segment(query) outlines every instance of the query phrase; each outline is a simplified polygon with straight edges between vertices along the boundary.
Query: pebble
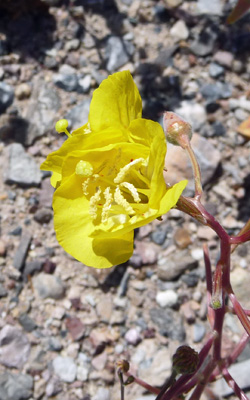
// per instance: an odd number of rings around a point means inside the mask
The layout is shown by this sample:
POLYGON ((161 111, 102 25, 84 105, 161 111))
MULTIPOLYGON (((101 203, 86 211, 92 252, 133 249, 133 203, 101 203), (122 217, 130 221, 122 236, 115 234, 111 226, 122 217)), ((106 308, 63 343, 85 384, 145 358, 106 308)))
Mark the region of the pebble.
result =
POLYGON ((24 231, 22 234, 20 242, 18 247, 14 255, 13 264, 13 265, 16 269, 20 271, 24 265, 28 252, 32 239, 32 238, 31 234, 27 231, 24 231))
POLYGON ((165 241, 166 237, 166 233, 165 231, 161 229, 157 229, 156 231, 152 232, 151 237, 153 242, 159 245, 162 245, 165 241))
POLYGON ((177 340, 182 343, 185 339, 186 334, 184 328, 182 319, 179 313, 175 312, 170 309, 169 308, 167 313, 166 310, 159 308, 152 308, 150 311, 150 316, 152 321, 158 328, 161 335, 168 337, 173 340, 177 340))
POLYGON ((19 322, 26 332, 32 332, 37 326, 34 320, 30 318, 30 316, 29 315, 25 313, 26 314, 21 314, 19 318, 19 322))
POLYGON ((106 352, 105 351, 100 354, 92 358, 91 363, 92 366, 98 371, 102 371, 104 369, 107 362, 108 357, 106 352))
POLYGON ((205 335, 206 331, 205 326, 203 324, 195 323, 193 326, 193 339, 195 343, 197 343, 201 342, 205 335))
POLYGON ((29 101, 28 107, 26 112, 24 116, 26 123, 28 120, 28 126, 27 126, 24 144, 28 146, 32 144, 38 138, 45 135, 49 130, 53 129, 55 123, 58 119, 58 112, 61 106, 60 98, 56 91, 51 84, 44 82, 39 76, 33 83, 32 95, 29 101))
POLYGON ((185 100, 180 103, 180 107, 176 108, 174 111, 192 125, 192 127, 194 131, 198 131, 203 125, 207 120, 207 117, 205 109, 201 104, 192 102, 193 101, 187 101, 185 100))
POLYGON ((30 85, 26 83, 21 83, 23 84, 18 85, 15 91, 15 95, 17 99, 21 100, 29 98, 31 94, 31 89, 30 85))
POLYGON ((42 224, 48 224, 53 217, 53 211, 52 213, 51 209, 43 207, 37 210, 34 215, 34 220, 39 223, 42 224))
POLYGON ((100 300, 97 304, 96 309, 98 315, 101 321, 105 323, 109 323, 110 320, 112 315, 113 309, 113 304, 112 299, 106 296, 100 300))
POLYGON ((138 329, 134 328, 130 328, 126 333, 124 337, 127 342, 127 343, 131 344, 135 346, 141 341, 141 337, 139 332, 138 329))
POLYGON ((73 359, 69 357, 66 357, 58 356, 53 360, 52 364, 55 374, 64 382, 71 383, 75 381, 77 371, 77 367, 73 359))
POLYGON ((82 93, 88 93, 91 87, 91 75, 88 74, 83 77, 84 78, 79 79, 78 84, 78 91, 82 93))
POLYGON ((225 72, 225 71, 224 67, 214 62, 212 62, 211 64, 210 62, 209 69, 209 73, 212 78, 218 78, 224 74, 225 72))
POLYGON ((78 84, 78 78, 75 69, 69 65, 65 64, 63 64, 59 69, 59 73, 54 75, 53 80, 54 84, 60 88, 68 92, 72 92, 77 90, 78 84))
POLYGON ((167 290, 159 292, 158 292, 156 296, 156 301, 158 305, 163 308, 168 307, 173 307, 177 305, 178 301, 178 294, 173 290, 167 290))
POLYGON ((190 269, 196 268, 198 266, 198 262, 192 258, 187 250, 183 250, 177 252, 170 255, 169 255, 167 259, 163 259, 160 264, 157 268, 157 274, 158 278, 164 281, 171 281, 179 277, 185 270, 190 269))
POLYGON ((27 337, 23 332, 23 331, 13 326, 6 324, 2 329, 0 333, 0 363, 7 367, 22 368, 28 359, 30 351, 30 345, 29 341, 27 337))
POLYGON ((208 27, 201 31, 200 35, 196 35, 195 39, 191 42, 190 46, 190 50, 197 56, 205 57, 212 53, 217 37, 216 33, 212 28, 208 27))
POLYGON ((210 15, 221 16, 223 12, 223 2, 220 0, 198 0, 197 3, 197 9, 200 15, 210 15))
POLYGON ((5 183, 10 184, 16 184, 23 187, 36 186, 40 185, 41 179, 41 172, 33 157, 28 154, 20 143, 13 143, 8 146, 8 155, 9 153, 8 163, 6 167, 4 178, 5 183))
POLYGON ((172 27, 170 30, 170 35, 174 38, 178 40, 184 40, 188 39, 189 35, 189 31, 184 21, 182 20, 178 20, 172 27))
POLYGON ((86 382, 88 380, 89 372, 89 368, 83 365, 79 365, 77 368, 77 380, 81 381, 82 382, 86 382))
POLYGON ((0 114, 4 113, 9 106, 13 103, 14 97, 14 91, 13 87, 8 84, 4 82, 0 82, 0 114))
POLYGON ((2 284, 0 282, 0 298, 6 297, 8 294, 8 292, 2 284))
POLYGON ((128 62, 134 51, 134 47, 133 44, 128 41, 122 41, 122 39, 117 36, 110 36, 107 41, 106 48, 106 52, 105 56, 107 61, 107 63, 106 67, 109 72, 113 72, 117 70, 128 62))
POLYGON ((85 325, 83 324, 79 318, 75 317, 68 317, 65 321, 66 328, 67 328, 71 336, 74 341, 80 340, 84 335, 86 331, 85 325))
POLYGON ((189 231, 187 229, 183 228, 179 228, 175 231, 174 236, 174 240, 176 244, 180 249, 184 249, 188 247, 192 242, 189 231))
POLYGON ((39 273, 38 275, 33 277, 32 280, 33 286, 36 292, 41 299, 49 298, 58 299, 62 298, 64 296, 65 288, 60 278, 56 276, 45 273, 39 273))
POLYGON ((0 400, 21 400, 30 399, 32 396, 33 382, 33 378, 29 375, 20 373, 16 374, 7 371, 0 374, 0 400))
POLYGON ((88 118, 90 103, 90 99, 88 99, 81 102, 80 102, 67 113, 65 118, 67 119, 72 130, 76 129, 82 126, 86 123, 88 122, 88 118))
POLYGON ((97 390, 96 394, 93 396, 93 400, 110 400, 111 396, 110 398, 110 393, 109 389, 101 387, 100 386, 97 390))
POLYGON ((213 60, 219 64, 223 66, 231 69, 234 60, 234 56, 233 53, 226 51, 218 50, 213 56, 213 60))
POLYGON ((52 379, 50 379, 46 387, 46 394, 49 398, 50 397, 54 396, 59 393, 63 390, 63 386, 61 381, 56 377, 52 377, 52 379))

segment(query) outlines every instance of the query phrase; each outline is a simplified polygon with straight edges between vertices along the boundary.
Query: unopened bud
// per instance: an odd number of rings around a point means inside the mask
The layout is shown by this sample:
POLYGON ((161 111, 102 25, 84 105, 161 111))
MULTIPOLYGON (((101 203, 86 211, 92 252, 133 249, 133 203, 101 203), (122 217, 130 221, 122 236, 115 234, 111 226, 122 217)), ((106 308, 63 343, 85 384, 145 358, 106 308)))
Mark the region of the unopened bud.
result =
POLYGON ((121 360, 117 361, 117 366, 120 371, 125 372, 125 373, 129 371, 130 366, 128 361, 124 360, 121 360))
POLYGON ((199 360, 199 356, 197 352, 190 347, 188 346, 183 345, 178 348, 173 356, 173 369, 176 373, 177 374, 190 374, 196 371, 198 364, 199 360))
POLYGON ((163 116, 163 126, 167 141, 172 144, 175 145, 181 146, 182 148, 186 148, 189 144, 190 139, 191 141, 192 135, 192 128, 190 124, 173 112, 165 112, 163 116))

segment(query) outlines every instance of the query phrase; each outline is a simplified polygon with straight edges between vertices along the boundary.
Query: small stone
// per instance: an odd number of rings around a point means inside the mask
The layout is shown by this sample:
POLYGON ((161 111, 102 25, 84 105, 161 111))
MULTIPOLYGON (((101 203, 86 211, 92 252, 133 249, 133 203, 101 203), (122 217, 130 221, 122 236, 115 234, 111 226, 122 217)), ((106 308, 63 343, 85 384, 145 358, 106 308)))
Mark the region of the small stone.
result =
POLYGON ((66 119, 68 120, 69 124, 73 130, 78 128, 88 122, 88 117, 90 104, 90 100, 86 99, 79 103, 69 111, 66 115, 66 119))
POLYGON ((216 32, 209 27, 206 27, 200 34, 196 36, 194 40, 191 42, 190 49, 195 55, 203 57, 207 56, 213 52, 214 47, 217 36, 216 32))
POLYGON ((37 326, 34 320, 30 318, 28 314, 21 314, 19 318, 19 322, 22 326, 26 332, 32 332, 37 326))
POLYGON ((41 299, 49 298, 58 299, 62 298, 64 296, 65 288, 60 278, 53 275, 48 274, 44 273, 41 273, 36 276, 34 276, 32 280, 33 286, 36 292, 41 299))
POLYGON ((185 319, 189 324, 194 323, 195 319, 195 315, 194 311, 191 306, 190 303, 191 302, 187 302, 181 305, 181 312, 183 315, 185 319))
POLYGON ((87 381, 88 379, 89 372, 89 368, 88 367, 83 365, 79 365, 77 368, 77 380, 79 380, 83 382, 87 381))
POLYGON ((101 371, 104 369, 107 362, 108 356, 107 358, 107 353, 105 351, 100 354, 94 357, 91 362, 92 365, 96 370, 101 371))
POLYGON ((4 82, 0 82, 0 114, 4 113, 7 108, 11 105, 14 99, 14 91, 12 87, 8 84, 4 82))
POLYGON ((178 278, 184 271, 188 269, 192 269, 197 268, 198 264, 197 260, 194 260, 189 254, 187 250, 183 250, 170 255, 167 259, 163 259, 160 264, 157 268, 157 272, 158 278, 164 281, 171 281, 174 279, 178 278))
POLYGON ((65 46, 65 50, 67 51, 76 50, 79 48, 80 44, 80 40, 77 38, 73 38, 75 39, 72 39, 66 42, 65 46))
POLYGON ((109 323, 110 320, 112 315, 113 309, 113 303, 111 298, 108 298, 106 297, 102 299, 97 303, 96 310, 99 317, 102 322, 109 323))
POLYGON ((174 240, 176 244, 180 249, 184 249, 188 247, 192 242, 189 231, 187 229, 183 228, 178 228, 175 233, 174 236, 174 240))
POLYGON ((198 0, 197 5, 197 9, 200 15, 212 15, 221 16, 223 11, 223 2, 220 0, 198 0))
POLYGON ((91 87, 91 75, 85 75, 83 78, 79 79, 78 86, 78 91, 82 93, 88 93, 91 87))
POLYGON ((139 241, 135 240, 135 253, 140 255, 142 262, 144 265, 149 264, 153 264, 157 261, 159 249, 155 244, 147 242, 139 241))
POLYGON ((169 307, 173 307, 177 305, 178 301, 178 294, 173 290, 166 290, 164 291, 158 292, 156 296, 156 301, 162 308, 169 307))
POLYGON ((18 373, 18 374, 6 371, 0 375, 0 400, 24 400, 32 398, 33 379, 30 375, 18 373))
POLYGON ((167 314, 165 309, 158 308, 154 308, 150 310, 150 316, 153 323, 158 326, 160 334, 164 336, 168 337, 174 340, 178 340, 180 342, 184 342, 186 334, 181 316, 176 312, 170 309, 169 308, 167 314))
POLYGON ((86 329, 84 325, 79 318, 75 317, 70 317, 66 319, 65 323, 68 330, 71 336, 74 341, 80 340, 84 335, 86 331, 86 329))
POLYGON ((28 359, 30 351, 30 345, 29 341, 27 337, 23 332, 23 331, 13 326, 9 325, 5 325, 2 329, 0 333, 0 363, 7 367, 22 368, 25 363, 28 359))
POLYGON ((212 78, 217 78, 223 75, 225 71, 223 67, 220 65, 214 62, 209 65, 209 73, 212 78))
POLYGON ((50 397, 54 396, 59 393, 63 390, 62 382, 56 377, 52 377, 48 383, 46 387, 46 394, 49 398, 50 397))
POLYGON ((107 41, 106 50, 106 55, 107 65, 106 67, 109 72, 113 72, 115 71, 127 63, 129 60, 134 51, 134 47, 133 44, 127 41, 122 41, 121 37, 115 36, 110 36, 107 41))
POLYGON ((56 337, 52 337, 54 336, 50 337, 48 341, 49 349, 52 351, 61 351, 63 347, 61 341, 56 337))
POLYGON ((111 396, 110 398, 110 393, 109 389, 104 388, 100 387, 101 388, 98 388, 96 393, 93 397, 93 400, 110 400, 111 396))
POLYGON ((196 344, 197 343, 201 342, 205 335, 206 331, 205 326, 201 324, 197 323, 196 322, 193 326, 193 340, 196 344))
POLYGON ((205 109, 201 104, 196 103, 188 101, 182 101, 180 107, 175 109, 175 112, 182 117, 188 122, 191 124, 194 131, 198 131, 204 124, 207 120, 207 117, 205 109))
POLYGON ((74 381, 76 377, 77 368, 75 363, 73 359, 69 357, 67 357, 57 356, 53 361, 52 363, 55 374, 64 382, 70 383, 74 382, 74 381))
POLYGON ((48 224, 53 217, 53 214, 51 210, 47 208, 43 207, 45 208, 38 209, 35 213, 34 216, 34 220, 39 223, 42 224, 48 224))
POLYGON ((8 294, 8 293, 4 286, 0 283, 0 298, 6 297, 8 294))
POLYGON ((39 205, 41 205, 43 207, 51 207, 52 203, 53 196, 54 192, 54 188, 52 186, 50 182, 50 178, 46 178, 48 179, 43 179, 41 183, 41 189, 39 193, 39 205))
POLYGON ((31 242, 32 238, 31 234, 27 231, 24 231, 22 234, 20 242, 18 247, 16 251, 14 256, 13 265, 16 269, 20 271, 22 268, 25 262, 28 252, 31 242))
POLYGON ((126 333, 124 337, 127 342, 127 343, 131 344, 135 346, 141 341, 140 333, 139 333, 138 329, 132 328, 131 327, 126 333))
POLYGON ((232 67, 233 59, 234 61, 234 56, 231 52, 219 50, 219 51, 216 52, 213 57, 213 60, 219 64, 225 67, 230 68, 232 67))
POLYGON ((166 232, 160 229, 158 229, 151 234, 151 239, 152 237, 153 242, 159 245, 161 245, 165 242, 166 236, 166 232))
POLYGON ((21 100, 29 98, 31 94, 31 89, 30 85, 26 83, 21 83, 23 84, 18 85, 15 91, 15 96, 16 94, 17 99, 21 100))
POLYGON ((9 158, 5 173, 4 178, 5 183, 10 184, 17 184, 24 187, 34 186, 38 186, 41 181, 41 172, 33 157, 27 154, 23 146, 19 143, 13 143, 8 146, 9 158))
POLYGON ((188 287, 195 287, 198 283, 200 278, 199 273, 198 275, 196 271, 191 271, 191 272, 182 276, 181 279, 188 287))
POLYGON ((26 262, 25 265, 23 272, 23 276, 27 278, 29 275, 33 275, 36 272, 42 271, 41 270, 44 263, 44 260, 31 260, 33 261, 26 262))
POLYGON ((170 30, 170 35, 173 37, 178 40, 185 40, 188 38, 189 34, 188 28, 183 20, 178 20, 172 27, 170 30))
POLYGON ((70 66, 66 64, 64 64, 59 68, 59 73, 54 76, 53 80, 55 85, 64 90, 68 92, 71 92, 77 90, 78 84, 78 77, 77 77, 75 69, 70 66))

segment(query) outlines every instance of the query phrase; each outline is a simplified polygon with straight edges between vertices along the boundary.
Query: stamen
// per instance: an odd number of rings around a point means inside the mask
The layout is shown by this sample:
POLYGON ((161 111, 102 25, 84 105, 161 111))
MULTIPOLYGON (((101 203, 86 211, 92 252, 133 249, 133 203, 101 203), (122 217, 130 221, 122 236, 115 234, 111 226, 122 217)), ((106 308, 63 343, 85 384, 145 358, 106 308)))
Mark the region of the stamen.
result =
POLYGON ((111 192, 110 194, 110 187, 107 187, 104 192, 105 204, 103 206, 102 210, 102 214, 101 219, 102 223, 106 223, 108 219, 108 216, 111 205, 113 200, 113 196, 111 192))
POLYGON ((89 205, 89 213, 92 219, 95 220, 97 217, 97 207, 98 203, 101 199, 101 189, 99 188, 97 188, 97 192, 90 198, 89 205))
POLYGON ((88 191, 88 187, 90 180, 90 178, 88 178, 82 183, 82 187, 84 195, 86 196, 90 193, 88 191))
POLYGON ((88 121, 86 128, 84 128, 84 134, 87 134, 92 132, 90 127, 90 123, 88 121))
POLYGON ((135 212, 131 206, 128 202, 123 196, 121 192, 119 187, 117 187, 114 194, 114 199, 116 203, 124 208, 127 213, 131 214, 135 214, 135 212))
POLYGON ((67 129, 68 125, 68 121, 66 119, 62 119, 58 121, 57 122, 55 126, 55 128, 58 133, 62 133, 63 132, 69 137, 71 137, 71 135, 68 131, 67 129))
POLYGON ((119 185, 122 186, 128 189, 130 192, 135 202, 138 203, 141 201, 139 194, 137 190, 133 184, 127 182, 123 182, 119 185))
POLYGON ((75 172, 77 176, 78 175, 84 177, 88 177, 92 175, 93 173, 93 167, 91 163, 87 161, 81 160, 77 163, 77 164, 75 168, 75 172))
POLYGON ((120 169, 119 173, 117 175, 114 179, 114 183, 118 184, 122 182, 125 177, 125 176, 129 171, 132 167, 139 164, 140 165, 146 165, 146 160, 143 158, 139 158, 132 161, 120 169))

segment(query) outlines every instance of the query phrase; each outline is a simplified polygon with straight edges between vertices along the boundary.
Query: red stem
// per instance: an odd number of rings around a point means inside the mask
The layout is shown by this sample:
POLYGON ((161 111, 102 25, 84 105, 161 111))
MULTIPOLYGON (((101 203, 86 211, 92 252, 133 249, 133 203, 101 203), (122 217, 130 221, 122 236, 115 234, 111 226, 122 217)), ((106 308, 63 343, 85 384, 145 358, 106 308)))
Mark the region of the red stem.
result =
POLYGON ((246 395, 240 388, 237 384, 234 379, 231 375, 226 367, 222 367, 221 370, 221 372, 228 385, 232 388, 236 396, 241 400, 249 400, 249 399, 246 395))
POLYGON ((237 299, 235 295, 231 286, 230 287, 228 290, 228 294, 231 301, 233 305, 234 310, 242 324, 248 335, 250 336, 250 322, 244 310, 237 299))
POLYGON ((243 234, 239 236, 230 237, 230 243, 233 244, 240 244, 246 242, 250 240, 250 230, 248 231, 243 234))

